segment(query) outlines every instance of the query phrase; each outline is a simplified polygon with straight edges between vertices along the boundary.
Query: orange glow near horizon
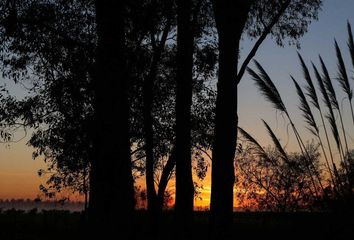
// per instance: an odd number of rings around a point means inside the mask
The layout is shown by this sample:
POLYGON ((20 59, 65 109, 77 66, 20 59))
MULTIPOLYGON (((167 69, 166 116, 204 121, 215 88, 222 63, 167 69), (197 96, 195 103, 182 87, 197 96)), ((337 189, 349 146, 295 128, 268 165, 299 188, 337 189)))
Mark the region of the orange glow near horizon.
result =
MULTIPOLYGON (((24 142, 14 143, 8 145, 4 144, 0 144, 0 199, 34 199, 39 196, 43 196, 39 189, 39 185, 45 183, 45 177, 38 177, 37 170, 47 167, 42 159, 32 160, 32 148, 24 146, 24 142)), ((209 166, 209 169, 204 180, 201 183, 194 174, 193 179, 204 187, 198 190, 199 192, 195 199, 194 204, 196 210, 202 210, 209 209, 211 189, 211 172, 209 166)), ((175 186, 173 178, 166 189, 172 193, 172 198, 169 204, 172 208, 174 204, 174 198, 175 186)), ((77 194, 72 194, 68 193, 67 195, 70 195, 70 200, 75 201, 84 201, 84 196, 77 194)), ((145 190, 145 178, 141 177, 136 182, 136 186, 140 186, 141 190, 145 190)), ((238 208, 237 200, 235 197, 234 202, 234 207, 238 208)), ((146 207, 146 203, 138 203, 136 204, 145 207, 146 207)))
POLYGON ((32 161, 32 148, 24 146, 26 139, 24 139, 18 143, 4 144, 0 144, 0 199, 25 199, 29 198, 31 199, 36 198, 38 194, 40 194, 39 186, 44 180, 37 175, 38 170, 45 167, 45 162, 39 159, 32 161))
MULTIPOLYGON (((306 141, 315 137, 308 131, 300 110, 298 108, 299 100, 289 74, 299 81, 301 85, 305 84, 296 51, 299 51, 308 65, 314 60, 315 65, 319 65, 318 54, 322 56, 326 63, 331 77, 337 77, 337 61, 333 46, 334 35, 343 51, 344 64, 351 67, 350 55, 346 49, 347 35, 347 29, 345 25, 347 21, 351 23, 353 29, 354 17, 352 11, 354 7, 354 1, 344 0, 342 1, 323 1, 322 11, 319 12, 318 21, 313 21, 309 27, 308 31, 300 40, 301 50, 292 45, 287 46, 287 39, 284 47, 278 47, 275 43, 273 38, 269 37, 263 42, 254 58, 261 63, 270 76, 274 81, 293 120, 299 131, 299 135, 306 141)), ((261 120, 262 119, 268 122, 287 152, 300 152, 295 136, 289 127, 286 117, 281 115, 259 92, 248 74, 245 74, 238 87, 238 125, 248 132, 264 147, 273 146, 271 139, 261 120)), ((0 199, 32 199, 40 195, 39 185, 45 183, 45 177, 38 177, 37 170, 47 167, 42 159, 32 160, 32 149, 26 145, 32 131, 27 131, 27 137, 18 142, 8 144, 0 143, 0 199)), ((200 190, 200 196, 195 199, 195 208, 204 208, 209 207, 211 189, 210 185, 211 179, 209 166, 209 171, 203 183, 204 188, 200 190)), ((340 102, 343 109, 343 119, 351 148, 354 143, 354 130, 350 112, 345 112, 349 109, 348 100, 340 102)), ((5 79, 0 75, 0 85, 4 84, 9 88, 10 94, 16 97, 24 97, 28 91, 20 84, 16 84, 10 79, 5 79)), ((240 62, 243 62, 254 45, 256 39, 252 40, 245 36, 240 44, 240 62)), ((335 148, 336 144, 334 139, 330 137, 335 163, 339 163, 340 153, 335 148)), ((335 84, 335 90, 338 94, 338 99, 345 99, 346 95, 340 90, 339 85, 335 84)), ((145 190, 145 181, 142 177, 135 183, 145 190)), ((234 195, 234 204, 235 208, 241 207, 235 194, 234 195)), ((170 182, 168 189, 174 192, 174 183, 170 182)), ((319 124, 320 134, 323 138, 323 124, 319 124)), ((19 132, 16 140, 23 137, 23 132, 19 132)), ((319 115, 314 113, 317 123, 319 123, 319 115)), ((240 192, 244 189, 235 189, 235 193, 240 192)), ((325 152, 329 153, 329 149, 326 145, 325 152)), ((254 63, 250 63, 249 67, 254 67, 254 63)), ((330 126, 326 123, 328 131, 330 126)), ((210 82, 210 87, 215 83, 210 82)), ((196 175, 193 180, 197 181, 196 175)), ((350 75, 353 75, 350 68, 350 75)), ((313 71, 310 72, 313 77, 313 71)), ((354 86, 352 81, 351 86, 354 86)))

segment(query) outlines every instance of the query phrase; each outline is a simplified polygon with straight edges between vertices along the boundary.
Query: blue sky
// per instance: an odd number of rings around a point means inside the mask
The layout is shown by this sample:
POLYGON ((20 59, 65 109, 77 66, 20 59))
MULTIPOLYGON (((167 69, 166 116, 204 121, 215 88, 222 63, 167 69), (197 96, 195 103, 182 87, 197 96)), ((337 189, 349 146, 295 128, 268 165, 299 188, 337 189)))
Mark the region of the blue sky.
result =
MULTIPOLYGON (((297 50, 295 46, 278 47, 273 40, 268 37, 261 46, 255 57, 261 63, 275 83, 286 105, 294 119, 297 126, 302 129, 302 136, 309 140, 313 137, 303 128, 304 122, 297 108, 298 100, 294 86, 290 78, 290 74, 299 82, 302 87, 305 84, 297 55, 297 51, 301 53, 309 68, 311 59, 317 66, 319 62, 318 53, 322 56, 332 77, 336 77, 337 72, 336 65, 336 56, 334 46, 334 38, 336 38, 341 49, 347 68, 349 74, 353 77, 353 67, 350 60, 350 56, 346 44, 348 36, 346 24, 348 20, 354 27, 354 1, 350 0, 325 0, 323 5, 322 10, 319 14, 319 20, 312 23, 304 37, 300 38, 301 49, 297 50)), ((293 151, 297 150, 291 131, 287 134, 286 130, 287 126, 287 121, 271 107, 271 104, 265 101, 264 97, 260 95, 254 83, 246 73, 239 86, 239 125, 250 133, 264 145, 269 145, 269 140, 260 118, 265 119, 277 133, 282 143, 288 146, 288 150, 293 151)), ((347 101, 344 100, 344 108, 346 125, 354 130, 349 112, 347 101)), ((245 40, 242 44, 242 56, 246 53, 252 45, 252 42, 245 40)), ((336 88, 340 102, 344 96, 340 90, 336 81, 334 80, 334 84, 336 88)), ((354 135, 354 131, 349 131, 352 138, 354 135)), ((354 81, 351 81, 351 86, 354 86, 354 81)), ((349 141, 353 147, 354 142, 349 141)))
MULTIPOLYGON (((318 54, 322 55, 332 76, 336 75, 336 60, 334 48, 334 38, 335 36, 342 50, 347 68, 351 74, 353 69, 346 45, 347 37, 346 21, 350 21, 354 28, 354 0, 325 0, 318 21, 314 21, 310 26, 306 35, 300 40, 301 46, 300 52, 307 63, 312 60, 318 65, 318 54)), ((36 171, 45 165, 39 160, 33 161, 31 157, 32 149, 26 146, 26 139, 20 142, 8 145, 0 144, 0 198, 11 196, 17 198, 35 197, 38 192, 38 185, 41 181, 37 176, 36 171)), ((255 57, 264 67, 275 82, 284 101, 295 120, 295 124, 302 129, 301 133, 307 140, 312 138, 303 127, 304 123, 301 117, 301 113, 297 110, 298 101, 294 87, 289 75, 293 75, 301 85, 305 85, 297 56, 297 49, 293 46, 278 47, 271 39, 267 38, 258 51, 255 57)), ((268 145, 270 141, 261 122, 261 118, 266 120, 279 136, 282 144, 288 146, 289 151, 298 151, 291 134, 286 132, 287 124, 284 118, 275 111, 264 99, 259 93, 249 76, 246 73, 239 86, 239 125, 249 132, 264 145, 268 145)), ((354 130, 349 113, 348 104, 344 100, 345 123, 350 128, 349 133, 354 139, 354 130)), ((246 39, 242 42, 242 57, 248 52, 253 43, 246 39)), ((21 87, 8 83, 17 95, 23 95, 24 91, 21 87)), ((344 97, 336 84, 340 100, 344 97)), ((354 141, 349 140, 349 144, 354 147, 354 141)), ((354 80, 350 84, 354 87, 354 80)))

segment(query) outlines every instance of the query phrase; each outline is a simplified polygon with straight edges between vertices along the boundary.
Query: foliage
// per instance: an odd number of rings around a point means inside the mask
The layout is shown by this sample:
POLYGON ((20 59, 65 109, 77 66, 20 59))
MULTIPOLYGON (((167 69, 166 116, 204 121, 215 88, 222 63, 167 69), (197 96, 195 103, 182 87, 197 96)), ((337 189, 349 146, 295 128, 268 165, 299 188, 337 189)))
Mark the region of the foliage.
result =
POLYGON ((298 0, 291 0, 289 1, 285 0, 277 1, 269 0, 263 1, 255 1, 250 12, 246 28, 246 32, 251 38, 255 38, 261 35, 273 19, 275 14, 281 9, 282 5, 289 3, 289 5, 285 11, 276 23, 274 27, 271 29, 270 36, 273 37, 278 45, 283 46, 286 41, 290 44, 295 44, 299 47, 299 40, 306 32, 312 20, 317 20, 319 10, 322 4, 321 0, 310 1, 298 0))
POLYGON ((260 145, 255 141, 250 142, 248 137, 242 134, 237 150, 235 161, 237 181, 236 182, 236 188, 241 190, 237 194, 237 198, 241 206, 251 209, 256 209, 262 211, 297 211, 310 209, 314 207, 317 199, 313 194, 311 177, 309 174, 315 175, 322 170, 319 161, 318 145, 313 143, 307 144, 307 150, 310 154, 311 164, 315 168, 311 168, 311 174, 307 170, 309 166, 305 166, 308 162, 304 160, 304 155, 297 153, 281 153, 278 148, 269 147, 264 149, 264 154, 260 155, 257 153, 260 145), (285 159, 284 154, 287 156, 285 159))
MULTIPOLYGON (((97 39, 95 21, 94 1, 90 0, 67 1, 63 0, 32 0, 16 1, 8 0, 0 3, 0 11, 4 14, 0 15, 0 59, 3 76, 25 86, 28 93, 24 99, 16 99, 11 97, 1 98, 0 115, 0 122, 10 126, 18 125, 33 129, 33 133, 28 144, 35 148, 34 158, 43 157, 48 167, 39 171, 40 175, 49 174, 47 185, 40 188, 50 196, 66 187, 74 191, 87 192, 92 146, 93 131, 95 127, 92 122, 93 108, 93 79, 95 72, 95 53, 97 39)), ((159 177, 173 151, 175 119, 175 84, 176 34, 175 5, 168 1, 153 1, 136 0, 129 1, 126 17, 126 31, 127 61, 130 92, 129 96, 131 119, 130 133, 133 158, 133 170, 135 178, 143 175, 145 170, 145 161, 142 105, 143 106, 142 84, 148 75, 157 46, 167 25, 171 24, 166 43, 163 47, 162 58, 157 67, 157 76, 154 86, 152 114, 153 118, 155 167, 155 181, 159 182, 159 177)), ((203 179, 208 168, 208 162, 204 159, 206 151, 211 149, 214 128, 216 92, 213 80, 217 73, 218 48, 215 26, 210 1, 197 0, 193 2, 200 7, 200 12, 195 15, 195 42, 192 117, 192 153, 195 159, 193 168, 199 178, 203 179)), ((255 38, 267 33, 267 27, 274 19, 274 14, 278 12, 284 4, 289 3, 288 7, 276 22, 270 33, 281 46, 287 38, 293 44, 306 32, 311 21, 316 18, 322 1, 294 1, 255 1, 248 15, 245 32, 249 36, 255 38)), ((1 129, 0 133, 7 138, 7 132, 1 129)))
MULTIPOLYGON (((75 191, 83 192, 87 189, 90 161, 90 153, 92 149, 92 132, 94 128, 92 121, 93 109, 92 79, 94 72, 96 40, 94 6, 92 0, 83 0, 72 2, 59 0, 51 1, 26 0, 22 3, 0 4, 0 8, 5 14, 0 17, 0 57, 3 76, 25 86, 27 90, 27 96, 23 99, 7 98, 2 101, 3 121, 10 125, 19 122, 27 128, 31 128, 33 132, 28 144, 36 149, 32 158, 43 157, 49 168, 39 170, 39 174, 48 176, 47 186, 40 187, 49 197, 63 188, 69 188, 75 191)), ((144 174, 144 152, 142 147, 144 143, 142 121, 142 82, 147 76, 155 50, 154 43, 159 41, 159 37, 167 23, 165 1, 143 1, 137 0, 130 2, 127 20, 128 24, 127 35, 128 59, 130 76, 131 128, 134 175, 138 177, 144 174), (152 39, 150 31, 155 33, 152 39), (146 22, 147 18, 155 21, 146 22)), ((198 16, 194 75, 192 125, 194 152, 200 154, 201 149, 210 148, 215 93, 208 85, 209 80, 215 75, 216 49, 214 42, 206 42, 202 39, 208 38, 213 33, 205 27, 213 24, 208 14, 209 7, 203 1, 202 10, 198 16)), ((156 161, 155 166, 157 173, 163 169, 166 158, 170 155, 174 144, 175 102, 175 66, 176 46, 175 37, 176 31, 174 18, 172 18, 172 25, 167 43, 162 54, 162 60, 158 66, 157 78, 154 86, 153 117, 154 136, 156 161)))

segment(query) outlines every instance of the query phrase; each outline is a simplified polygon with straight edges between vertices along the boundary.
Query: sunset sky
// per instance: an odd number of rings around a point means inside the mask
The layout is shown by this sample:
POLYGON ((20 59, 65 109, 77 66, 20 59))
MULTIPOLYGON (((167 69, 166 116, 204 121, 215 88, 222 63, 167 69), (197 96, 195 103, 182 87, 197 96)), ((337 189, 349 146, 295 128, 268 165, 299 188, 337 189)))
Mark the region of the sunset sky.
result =
MULTIPOLYGON (((337 73, 334 45, 334 37, 336 38, 342 51, 348 71, 353 70, 346 44, 347 38, 347 31, 346 27, 347 19, 354 26, 354 0, 325 0, 317 22, 312 23, 307 34, 300 40, 301 46, 300 52, 308 65, 312 61, 318 65, 318 54, 321 54, 332 76, 337 73)), ((35 198, 39 193, 38 185, 44 180, 37 176, 37 171, 46 166, 40 159, 32 160, 32 149, 26 145, 27 137, 18 142, 8 144, 0 143, 0 199, 17 198, 35 198)), ((264 100, 246 73, 239 86, 239 125, 250 133, 266 147, 270 142, 260 118, 267 121, 279 136, 282 144, 287 146, 288 151, 297 151, 293 137, 286 134, 287 123, 284 118, 272 109, 271 105, 264 100)), ((294 87, 289 76, 291 74, 302 86, 304 84, 295 46, 278 47, 271 38, 267 38, 258 51, 255 58, 262 64, 276 84, 282 97, 290 112, 294 116, 295 122, 300 128, 305 125, 297 108, 298 101, 294 87)), ((204 183, 203 201, 197 200, 196 205, 208 206, 210 189, 210 171, 204 183)), ((0 83, 6 82, 16 96, 23 96, 25 92, 22 88, 0 78, 0 83)), ((245 38, 242 44, 241 61, 254 43, 245 38)), ((305 139, 312 139, 303 127, 301 132, 305 139)), ((350 138, 349 143, 354 144, 354 131, 349 131, 350 138)), ((344 96, 340 91, 337 92, 341 103, 344 96)), ((25 132, 18 132, 16 138, 21 138, 25 132)), ((348 115, 344 120, 349 124, 351 120, 348 115)), ((347 101, 343 101, 344 107, 347 107, 347 101)), ((354 87, 354 81, 351 81, 350 85, 354 87)))

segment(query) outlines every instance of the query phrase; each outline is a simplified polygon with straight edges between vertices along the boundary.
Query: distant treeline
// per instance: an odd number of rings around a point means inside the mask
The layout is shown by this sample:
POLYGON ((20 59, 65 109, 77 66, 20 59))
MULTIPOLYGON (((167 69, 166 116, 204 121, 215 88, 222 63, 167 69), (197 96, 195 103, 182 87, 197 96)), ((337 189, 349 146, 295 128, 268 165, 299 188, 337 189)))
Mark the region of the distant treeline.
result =
POLYGON ((4 210, 13 209, 28 211, 34 210, 32 209, 37 209, 37 211, 48 210, 65 210, 73 212, 80 212, 84 210, 84 202, 76 201, 61 201, 47 200, 43 201, 38 198, 34 199, 0 199, 0 212, 4 210))

